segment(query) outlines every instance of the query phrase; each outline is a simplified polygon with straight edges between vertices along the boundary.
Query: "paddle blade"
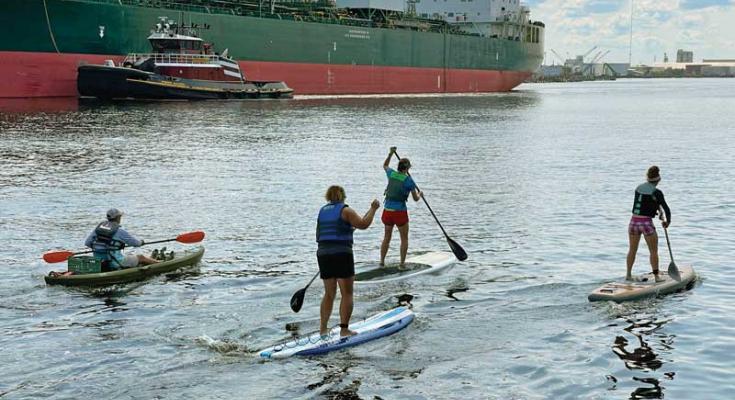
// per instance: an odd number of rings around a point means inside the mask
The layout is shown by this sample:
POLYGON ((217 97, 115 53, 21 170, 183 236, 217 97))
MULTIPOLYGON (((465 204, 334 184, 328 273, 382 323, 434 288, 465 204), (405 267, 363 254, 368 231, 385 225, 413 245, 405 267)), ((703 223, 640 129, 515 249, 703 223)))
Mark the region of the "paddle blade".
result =
POLYGON ((177 236, 176 241, 189 244, 192 243, 196 243, 201 242, 204 238, 206 234, 202 231, 194 231, 192 232, 184 233, 177 236))
POLYGON ((452 251, 456 257, 459 261, 465 261, 468 257, 467 253, 465 251, 460 245, 450 238, 447 238, 448 243, 452 251))
POLYGON ((298 313, 302 307, 306 290, 306 288, 301 288, 303 289, 298 290, 292 297, 290 301, 290 306, 293 312, 298 313))
POLYGON ((667 271, 669 275, 670 276, 677 281, 681 281, 681 277, 678 269, 675 263, 673 261, 669 264, 668 271, 667 271))
POLYGON ((65 261, 70 257, 74 255, 74 253, 70 251, 54 251, 43 254, 43 259, 48 263, 57 263, 65 261))

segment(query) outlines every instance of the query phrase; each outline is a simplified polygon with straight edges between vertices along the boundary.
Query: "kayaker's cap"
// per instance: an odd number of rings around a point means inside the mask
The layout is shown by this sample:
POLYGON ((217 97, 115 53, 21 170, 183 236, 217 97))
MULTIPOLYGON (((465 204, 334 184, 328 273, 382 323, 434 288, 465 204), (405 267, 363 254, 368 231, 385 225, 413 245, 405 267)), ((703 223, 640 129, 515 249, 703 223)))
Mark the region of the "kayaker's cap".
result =
POLYGON ((123 214, 123 212, 115 208, 112 208, 108 210, 106 215, 108 220, 110 220, 110 221, 122 216, 123 214))

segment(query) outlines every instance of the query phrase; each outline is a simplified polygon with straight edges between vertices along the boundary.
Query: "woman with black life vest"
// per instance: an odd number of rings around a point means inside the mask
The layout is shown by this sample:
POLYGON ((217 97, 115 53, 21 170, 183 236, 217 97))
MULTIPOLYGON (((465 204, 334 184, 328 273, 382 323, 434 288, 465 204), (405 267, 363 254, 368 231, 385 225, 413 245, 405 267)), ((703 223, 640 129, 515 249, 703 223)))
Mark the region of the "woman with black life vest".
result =
POLYGON ((361 218, 357 212, 344 203, 346 196, 343 188, 335 185, 328 188, 325 197, 328 203, 321 208, 318 217, 316 231, 316 239, 318 243, 317 257, 320 272, 320 276, 324 283, 325 290, 320 309, 320 335, 329 335, 328 321, 331 315, 337 287, 339 285, 341 295, 340 310, 340 336, 348 336, 356 334, 348 328, 353 309, 354 261, 352 247, 354 229, 367 229, 372 223, 375 213, 380 206, 379 200, 373 200, 370 208, 361 218))
POLYGON ((662 207, 666 217, 662 224, 666 229, 669 225, 671 220, 671 212, 664 198, 664 193, 656 187, 661 179, 659 168, 654 165, 647 170, 647 181, 636 188, 631 218, 628 229, 629 237, 629 250, 627 256, 627 267, 626 280, 632 280, 632 269, 642 233, 650 252, 650 263, 656 281, 660 281, 659 275, 658 238, 653 222, 653 218, 662 207))
POLYGON ((126 246, 138 247, 143 245, 144 241, 136 238, 120 227, 123 212, 115 208, 108 210, 106 215, 107 219, 99 224, 88 236, 85 242, 85 246, 91 248, 95 258, 102 261, 102 271, 108 271, 136 267, 140 265, 149 265, 159 262, 156 260, 142 255, 122 254, 121 250, 126 246))
POLYGON ((393 170, 389 166, 392 157, 396 151, 396 147, 391 147, 388 157, 384 161, 383 167, 387 175, 388 183, 385 192, 384 208, 381 219, 384 225, 384 238, 381 247, 380 265, 384 266, 387 253, 389 248, 394 226, 398 227, 401 242, 400 249, 400 266, 404 265, 408 247, 409 225, 409 218, 406 204, 410 192, 415 202, 420 200, 422 194, 417 188, 412 178, 407 174, 411 166, 409 159, 405 158, 400 159, 398 163, 398 171, 393 170))

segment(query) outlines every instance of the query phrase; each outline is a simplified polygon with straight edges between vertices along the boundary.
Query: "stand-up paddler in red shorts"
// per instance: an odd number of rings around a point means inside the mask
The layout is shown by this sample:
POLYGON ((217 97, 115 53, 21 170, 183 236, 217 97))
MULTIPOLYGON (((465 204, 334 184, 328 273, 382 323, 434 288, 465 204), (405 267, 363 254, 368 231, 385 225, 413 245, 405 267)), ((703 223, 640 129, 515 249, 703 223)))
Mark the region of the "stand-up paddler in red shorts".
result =
POLYGON ((381 219, 385 226, 384 237, 381 247, 381 251, 380 266, 384 265, 386 256, 389 248, 394 226, 398 227, 401 242, 400 251, 400 266, 404 265, 408 247, 409 221, 406 203, 410 192, 415 202, 420 200, 422 193, 418 190, 412 178, 407 174, 411 166, 410 161, 406 158, 400 159, 398 165, 398 171, 393 170, 389 166, 391 159, 396 151, 396 147, 391 147, 390 152, 384 162, 383 167, 386 173, 388 179, 388 183, 385 194, 384 208, 381 219))

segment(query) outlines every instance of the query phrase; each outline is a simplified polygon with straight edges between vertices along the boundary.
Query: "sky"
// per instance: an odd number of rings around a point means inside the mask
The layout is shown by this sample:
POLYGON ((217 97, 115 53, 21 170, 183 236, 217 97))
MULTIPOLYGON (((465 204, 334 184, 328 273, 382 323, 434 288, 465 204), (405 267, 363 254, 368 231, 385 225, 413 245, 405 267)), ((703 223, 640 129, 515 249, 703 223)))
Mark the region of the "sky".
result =
POLYGON ((531 19, 543 21, 546 26, 545 38, 546 64, 560 63, 550 50, 555 49, 563 58, 584 54, 594 46, 598 46, 588 57, 596 55, 599 50, 610 51, 602 61, 609 62, 628 62, 629 56, 630 20, 631 1, 633 5, 633 33, 632 64, 650 64, 663 61, 665 51, 671 61, 675 61, 677 49, 694 51, 694 61, 698 62, 704 58, 735 59, 735 0, 522 0, 531 10, 531 19))

